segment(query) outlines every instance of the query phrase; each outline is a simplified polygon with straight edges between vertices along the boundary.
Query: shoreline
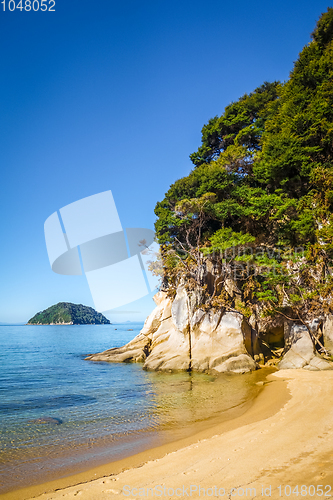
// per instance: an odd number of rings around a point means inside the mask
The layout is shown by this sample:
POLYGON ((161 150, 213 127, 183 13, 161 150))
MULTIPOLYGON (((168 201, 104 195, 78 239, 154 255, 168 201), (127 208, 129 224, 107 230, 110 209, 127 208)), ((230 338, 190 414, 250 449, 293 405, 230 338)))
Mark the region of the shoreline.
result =
POLYGON ((156 461, 194 445, 202 440, 206 441, 217 435, 221 435, 251 423, 256 422, 275 414, 288 400, 290 396, 286 383, 282 380, 271 378, 271 372, 264 381, 258 382, 258 385, 262 385, 262 389, 254 399, 247 402, 246 408, 242 414, 219 423, 213 423, 187 437, 172 441, 116 461, 95 467, 88 470, 49 481, 0 494, 0 500, 25 500, 38 497, 47 492, 47 498, 51 498, 48 494, 56 491, 89 484, 89 482, 120 474, 125 471, 135 470, 152 461, 156 461))
MULTIPOLYGON (((169 444, 176 443, 180 440, 185 443, 184 438, 191 438, 203 430, 208 430, 223 422, 233 420, 247 412, 261 391, 268 374, 274 373, 275 368, 262 368, 261 370, 241 375, 237 374, 221 375, 210 377, 195 373, 189 376, 183 373, 175 374, 156 374, 156 395, 161 395, 155 402, 158 414, 158 407, 168 407, 171 394, 176 398, 166 420, 162 418, 155 428, 140 427, 139 431, 127 434, 122 432, 105 434, 101 437, 94 435, 94 440, 87 435, 81 446, 71 447, 71 435, 65 436, 60 447, 53 446, 52 441, 46 441, 38 452, 32 448, 30 454, 12 456, 6 461, 6 454, 1 454, 1 459, 0 496, 13 491, 40 485, 64 478, 69 478, 127 458, 169 444), (42 457, 46 458, 45 464, 42 457), (191 396, 188 400, 187 395, 191 396)), ((96 428, 90 428, 94 434, 96 428)))
POLYGON ((269 375, 254 403, 243 415, 214 426, 190 437, 143 452, 128 458, 99 467, 77 475, 0 495, 1 500, 25 500, 35 498, 42 500, 77 499, 88 500, 153 497, 170 498, 189 496, 196 498, 203 497, 194 489, 199 487, 209 492, 208 496, 227 498, 243 496, 249 498, 269 496, 274 499, 299 496, 305 498, 333 498, 333 371, 311 371, 299 369, 295 370, 282 370, 269 375), (304 491, 309 489, 309 495, 300 494, 302 486, 304 491), (193 492, 186 494, 192 486, 193 492))

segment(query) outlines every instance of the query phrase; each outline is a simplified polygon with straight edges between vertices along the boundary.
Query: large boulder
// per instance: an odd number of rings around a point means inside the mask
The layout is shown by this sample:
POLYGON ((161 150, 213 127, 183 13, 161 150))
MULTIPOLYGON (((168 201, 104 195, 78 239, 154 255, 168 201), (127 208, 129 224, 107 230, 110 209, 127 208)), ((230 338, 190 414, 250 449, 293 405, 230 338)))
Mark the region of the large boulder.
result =
POLYGON ((244 373, 256 369, 257 365, 250 354, 254 340, 253 330, 239 313, 232 312, 224 313, 211 311, 207 312, 197 309, 193 314, 193 305, 197 299, 188 296, 184 286, 179 286, 173 302, 165 292, 159 292, 154 298, 156 307, 146 321, 139 335, 123 347, 111 349, 89 356, 85 359, 96 361, 121 362, 143 362, 144 369, 165 371, 186 370, 244 373))
POLYGON ((199 371, 236 372, 246 372, 257 369, 256 363, 250 355, 245 346, 245 341, 246 337, 251 337, 251 329, 239 313, 229 312, 225 313, 209 311, 205 313, 199 309, 192 318, 191 327, 191 363, 192 369, 199 371))
POLYGON ((332 368, 332 364, 316 354, 314 344, 310 336, 308 328, 306 326, 293 324, 288 331, 288 338, 286 343, 291 347, 286 353, 278 365, 278 369, 289 369, 302 368, 310 370, 323 370, 332 368))

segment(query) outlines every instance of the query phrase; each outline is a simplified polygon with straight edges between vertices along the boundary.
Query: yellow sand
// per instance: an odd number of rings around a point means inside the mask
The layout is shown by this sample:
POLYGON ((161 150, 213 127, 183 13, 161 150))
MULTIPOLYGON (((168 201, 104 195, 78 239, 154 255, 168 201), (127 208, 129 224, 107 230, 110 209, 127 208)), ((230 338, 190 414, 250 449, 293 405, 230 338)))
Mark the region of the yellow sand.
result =
POLYGON ((311 372, 304 370, 284 370, 269 376, 269 380, 251 408, 242 416, 211 429, 210 436, 201 433, 191 438, 190 444, 179 444, 176 451, 168 452, 168 446, 142 454, 131 463, 130 459, 98 469, 79 475, 70 481, 79 483, 63 489, 61 481, 48 483, 36 489, 26 489, 4 495, 0 498, 15 500, 34 497, 41 500, 66 499, 94 500, 105 499, 142 498, 188 498, 201 498, 209 496, 224 498, 292 498, 333 498, 333 371, 311 372), (92 474, 99 478, 91 481, 92 474), (281 496, 278 485, 282 485, 281 496), (299 493, 294 489, 297 484, 299 493), (286 383, 291 395, 286 390, 286 383))

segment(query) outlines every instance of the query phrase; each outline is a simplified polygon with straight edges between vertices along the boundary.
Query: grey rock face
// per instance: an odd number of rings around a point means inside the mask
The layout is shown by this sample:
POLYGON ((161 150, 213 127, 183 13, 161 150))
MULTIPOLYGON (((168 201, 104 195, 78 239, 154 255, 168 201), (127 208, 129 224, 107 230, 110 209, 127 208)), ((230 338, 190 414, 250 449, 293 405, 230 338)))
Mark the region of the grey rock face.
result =
MULTIPOLYGON (((192 368, 198 371, 203 371, 207 370, 221 372, 247 372, 256 369, 256 364, 249 354, 245 347, 246 328, 242 317, 239 313, 230 312, 223 314, 211 311, 202 315, 200 320, 195 322, 192 327, 191 344, 192 368)), ((200 318, 200 313, 198 313, 196 318, 200 318)), ((250 333, 251 331, 250 327, 246 324, 250 333)))
POLYGON ((329 314, 331 315, 326 316, 326 317, 323 324, 323 335, 324 343, 325 347, 330 354, 333 355, 333 315, 329 314))
POLYGON ((189 324, 189 303, 188 296, 186 292, 184 287, 179 287, 177 291, 176 297, 172 303, 171 309, 172 319, 175 326, 180 332, 185 333, 188 328, 189 324))
MULTIPOLYGON (((253 358, 264 361, 264 353, 254 322, 250 325, 241 314, 236 312, 207 311, 196 309, 199 299, 197 295, 189 296, 183 286, 179 286, 175 298, 171 300, 163 290, 154 296, 156 307, 147 319, 141 332, 130 342, 123 347, 111 349, 90 356, 85 359, 96 361, 121 362, 142 362, 145 369, 165 371, 184 370, 194 370, 200 372, 224 372, 243 373, 255 370, 258 366, 253 358)), ((270 325, 268 333, 264 332, 265 338, 276 335, 274 328, 282 328, 282 332, 278 332, 288 350, 278 365, 279 369, 302 368, 309 370, 320 370, 331 369, 333 364, 316 354, 315 348, 308 330, 305 326, 296 325, 291 321, 284 321, 284 324, 270 325)), ((324 324, 325 348, 330 340, 333 350, 333 317, 329 317, 324 324)), ((309 327, 312 334, 316 334, 320 321, 313 321, 309 327)), ((267 347, 268 357, 271 351, 267 347)))
POLYGON ((184 287, 179 287, 175 298, 172 302, 165 292, 159 292, 154 298, 157 305, 155 309, 147 319, 141 333, 125 346, 108 350, 88 357, 85 359, 96 361, 123 362, 143 362, 144 369, 165 371, 182 370, 187 370, 243 373, 256 369, 257 365, 244 345, 252 346, 252 333, 251 328, 238 313, 230 312, 223 315, 219 312, 205 312, 199 309, 192 315, 191 310, 191 302, 184 287))
POLYGON ((289 336, 290 348, 278 365, 279 369, 289 369, 302 368, 310 370, 320 370, 331 369, 331 364, 325 360, 316 355, 314 346, 308 330, 305 325, 295 325, 294 323, 290 330, 289 336))

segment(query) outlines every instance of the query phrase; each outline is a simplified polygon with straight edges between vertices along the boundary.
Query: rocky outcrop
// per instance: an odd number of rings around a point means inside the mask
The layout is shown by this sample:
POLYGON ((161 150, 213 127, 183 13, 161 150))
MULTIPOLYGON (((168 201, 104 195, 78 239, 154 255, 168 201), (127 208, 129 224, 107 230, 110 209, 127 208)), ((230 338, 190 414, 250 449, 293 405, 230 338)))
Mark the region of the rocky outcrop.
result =
POLYGON ((331 364, 316 354, 314 345, 307 327, 303 325, 297 325, 293 324, 289 330, 288 335, 288 344, 290 347, 278 365, 279 369, 283 369, 302 368, 310 370, 322 370, 331 369, 331 364))
MULTIPOLYGON (((323 320, 314 320, 306 327, 280 316, 271 320, 266 318, 257 320, 253 315, 248 322, 239 312, 223 312, 216 310, 205 311, 199 307, 200 301, 200 292, 188 295, 184 286, 179 286, 173 301, 163 290, 154 296, 156 307, 147 319, 139 335, 123 347, 115 348, 87 357, 86 360, 114 362, 142 362, 145 369, 165 371, 184 370, 192 370, 200 372, 222 372, 245 373, 258 368, 257 361, 262 366, 266 360, 268 365, 278 365, 279 369, 294 368, 302 368, 310 370, 322 370, 331 369, 333 365, 317 353, 313 340, 322 326, 323 320), (283 350, 282 360, 280 357, 283 350)), ((324 323, 322 338, 326 349, 331 353, 333 348, 333 317, 328 317, 324 323)))
POLYGON ((192 369, 199 371, 235 372, 240 373, 247 372, 256 369, 256 364, 251 356, 252 342, 251 337, 252 329, 240 314, 232 312, 223 313, 210 311, 206 313, 199 309, 194 315, 191 322, 191 363, 192 369), (249 349, 245 349, 247 344, 249 349))
POLYGON ((253 330, 239 313, 235 312, 221 313, 198 309, 193 313, 194 300, 188 296, 184 287, 179 287, 176 296, 173 301, 163 292, 159 292, 154 298, 157 307, 147 319, 141 333, 125 346, 108 350, 88 357, 85 359, 96 361, 121 362, 144 362, 144 369, 165 371, 186 370, 244 373, 256 369, 257 365, 253 358, 256 339, 253 330))

